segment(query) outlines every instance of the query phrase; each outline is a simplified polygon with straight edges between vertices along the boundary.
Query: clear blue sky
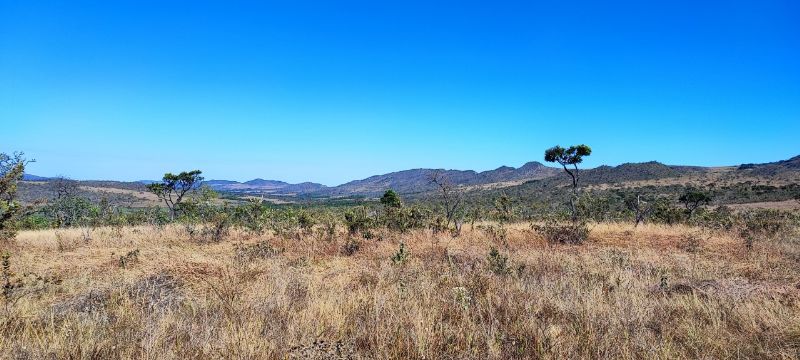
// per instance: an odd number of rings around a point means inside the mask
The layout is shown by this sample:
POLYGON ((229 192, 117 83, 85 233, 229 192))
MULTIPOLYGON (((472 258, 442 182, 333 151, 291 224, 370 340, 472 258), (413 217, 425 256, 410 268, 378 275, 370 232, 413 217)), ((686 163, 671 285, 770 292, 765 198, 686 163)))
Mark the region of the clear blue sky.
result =
POLYGON ((672 164, 720 165, 781 160, 800 153, 800 1, 593 1, 589 2, 413 1, 316 2, 310 1, 213 1, 0 1, 0 151, 22 150, 38 160, 29 170, 38 175, 65 175, 79 179, 153 179, 167 171, 200 168, 208 178, 242 180, 258 177, 293 181, 315 181, 333 185, 378 173, 418 167, 437 167, 484 170, 542 159, 543 149, 556 144, 588 143, 595 150, 587 166, 656 160, 672 164))

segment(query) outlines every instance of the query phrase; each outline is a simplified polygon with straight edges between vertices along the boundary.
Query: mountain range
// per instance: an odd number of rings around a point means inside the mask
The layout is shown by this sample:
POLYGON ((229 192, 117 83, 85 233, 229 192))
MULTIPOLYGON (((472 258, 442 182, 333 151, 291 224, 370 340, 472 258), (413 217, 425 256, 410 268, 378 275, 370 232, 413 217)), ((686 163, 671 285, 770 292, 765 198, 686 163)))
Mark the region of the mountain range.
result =
POLYGON ((433 176, 438 175, 454 185, 468 186, 510 182, 517 182, 547 178, 558 173, 559 169, 548 167, 538 162, 529 162, 518 168, 503 166, 493 170, 478 172, 471 170, 413 169, 372 176, 364 179, 352 181, 341 185, 330 187, 321 184, 308 182, 294 184, 273 180, 256 179, 244 182, 239 182, 227 180, 206 180, 204 184, 215 190, 221 191, 278 195, 290 196, 295 195, 306 195, 316 197, 331 197, 357 195, 368 196, 378 195, 389 189, 405 194, 426 192, 435 189, 436 185, 431 182, 433 176))
MULTIPOLYGON (((518 168, 502 166, 493 170, 485 171, 432 169, 418 168, 377 175, 331 187, 316 183, 308 182, 293 184, 277 180, 255 179, 243 182, 228 180, 207 180, 203 184, 215 190, 242 195, 261 195, 281 197, 327 198, 352 197, 377 197, 389 188, 406 195, 424 195, 436 189, 436 185, 430 181, 435 176, 446 179, 449 183, 469 190, 504 189, 511 191, 542 191, 568 185, 568 179, 561 168, 546 166, 538 162, 529 162, 518 168)), ((583 185, 603 187, 692 184, 716 184, 755 183, 777 185, 800 184, 800 155, 786 160, 760 164, 744 164, 736 166, 712 167, 666 165, 655 161, 640 163, 627 163, 616 166, 602 166, 581 170, 581 181, 583 185)), ((107 181, 80 181, 85 187, 114 187, 144 191, 143 184, 152 183, 152 179, 131 183, 107 181)), ((26 174, 23 179, 31 183, 45 182, 50 178, 26 174)))

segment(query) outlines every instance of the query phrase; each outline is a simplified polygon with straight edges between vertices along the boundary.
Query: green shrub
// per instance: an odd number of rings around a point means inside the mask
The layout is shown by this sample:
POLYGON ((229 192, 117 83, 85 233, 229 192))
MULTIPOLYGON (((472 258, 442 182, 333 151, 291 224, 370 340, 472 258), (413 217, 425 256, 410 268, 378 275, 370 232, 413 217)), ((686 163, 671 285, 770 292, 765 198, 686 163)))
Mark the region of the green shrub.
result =
POLYGON ((250 199, 247 203, 237 206, 233 212, 235 224, 255 234, 262 234, 268 224, 269 214, 270 210, 262 201, 250 199))
POLYGON ((653 204, 652 212, 650 217, 653 222, 658 223, 671 225, 680 223, 684 218, 684 211, 672 205, 672 204, 667 198, 658 198, 653 204))
POLYGON ((316 218, 309 211, 301 210, 298 214, 297 218, 299 227, 303 233, 307 234, 311 234, 313 229, 317 222, 316 218))
POLYGON ((391 258, 392 263, 396 265, 402 264, 405 263, 410 256, 410 252, 407 251, 404 243, 400 243, 399 248, 399 249, 391 258))
POLYGON ((510 269, 508 263, 508 257, 503 255, 499 252, 497 248, 491 246, 487 259, 489 269, 494 273, 502 276, 506 275, 510 273, 510 269))
POLYGON ((49 218, 43 214, 39 213, 34 213, 23 217, 19 223, 19 228, 33 230, 39 230, 51 228, 52 224, 49 218))
POLYGON ((358 207, 353 209, 348 210, 344 215, 345 225, 347 228, 349 234, 354 235, 360 232, 363 232, 372 228, 374 221, 368 216, 366 208, 362 207, 358 207))

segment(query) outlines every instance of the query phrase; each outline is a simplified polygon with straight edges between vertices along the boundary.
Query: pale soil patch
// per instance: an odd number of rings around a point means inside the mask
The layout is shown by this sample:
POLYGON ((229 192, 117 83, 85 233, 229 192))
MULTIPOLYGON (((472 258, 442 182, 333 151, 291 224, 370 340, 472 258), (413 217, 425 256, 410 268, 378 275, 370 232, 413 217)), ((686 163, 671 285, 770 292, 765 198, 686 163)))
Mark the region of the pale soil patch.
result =
POLYGON ((270 203, 277 204, 289 204, 294 203, 294 202, 286 200, 259 196, 253 196, 250 195, 242 197, 243 199, 252 200, 262 200, 270 203))
POLYGON ((764 202, 759 202, 739 204, 731 204, 725 205, 735 210, 763 209, 788 210, 796 210, 800 209, 800 201, 794 200, 784 200, 786 201, 764 202))
POLYGON ((130 195, 138 200, 131 204, 129 206, 138 207, 160 206, 162 207, 166 206, 160 201, 156 195, 150 192, 127 189, 123 189, 111 187, 78 186, 81 190, 93 192, 101 194, 107 193, 108 194, 130 195))

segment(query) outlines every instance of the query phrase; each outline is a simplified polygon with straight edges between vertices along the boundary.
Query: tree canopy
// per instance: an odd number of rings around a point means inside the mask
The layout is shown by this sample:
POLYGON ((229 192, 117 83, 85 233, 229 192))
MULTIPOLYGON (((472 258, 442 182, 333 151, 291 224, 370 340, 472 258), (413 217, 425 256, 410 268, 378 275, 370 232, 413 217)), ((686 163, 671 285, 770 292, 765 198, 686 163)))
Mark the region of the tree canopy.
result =
POLYGON ((166 204, 170 211, 172 219, 174 219, 177 211, 186 193, 196 188, 204 179, 200 170, 195 170, 187 172, 182 172, 176 175, 171 173, 166 173, 163 177, 161 182, 149 184, 147 188, 166 204))
POLYGON ((567 149, 557 145, 546 150, 544 158, 546 162, 557 162, 563 166, 580 164, 583 160, 583 157, 591 155, 592 150, 589 146, 583 144, 579 145, 571 146, 567 149))
POLYGON ((0 240, 9 239, 15 237, 15 232, 14 221, 21 211, 21 205, 16 201, 17 187, 18 182, 22 179, 24 173, 25 165, 29 162, 23 157, 23 153, 15 153, 11 156, 0 152, 0 240))
POLYGON ((711 202, 712 198, 704 192, 697 190, 687 190, 679 199, 680 202, 684 204, 685 207, 688 212, 690 219, 698 208, 711 202))
POLYGON ((381 204, 389 208, 402 208, 402 201, 399 195, 393 190, 389 188, 380 199, 381 204))
POLYGON ((572 189, 573 195, 570 201, 570 206, 573 221, 577 221, 577 211, 575 205, 578 196, 579 174, 578 164, 582 162, 584 157, 591 155, 592 151, 590 147, 583 144, 570 146, 566 149, 558 145, 545 150, 544 159, 548 162, 555 162, 559 163, 567 174, 571 177, 572 183, 572 189), (568 168, 568 165, 572 165, 573 169, 568 168))

